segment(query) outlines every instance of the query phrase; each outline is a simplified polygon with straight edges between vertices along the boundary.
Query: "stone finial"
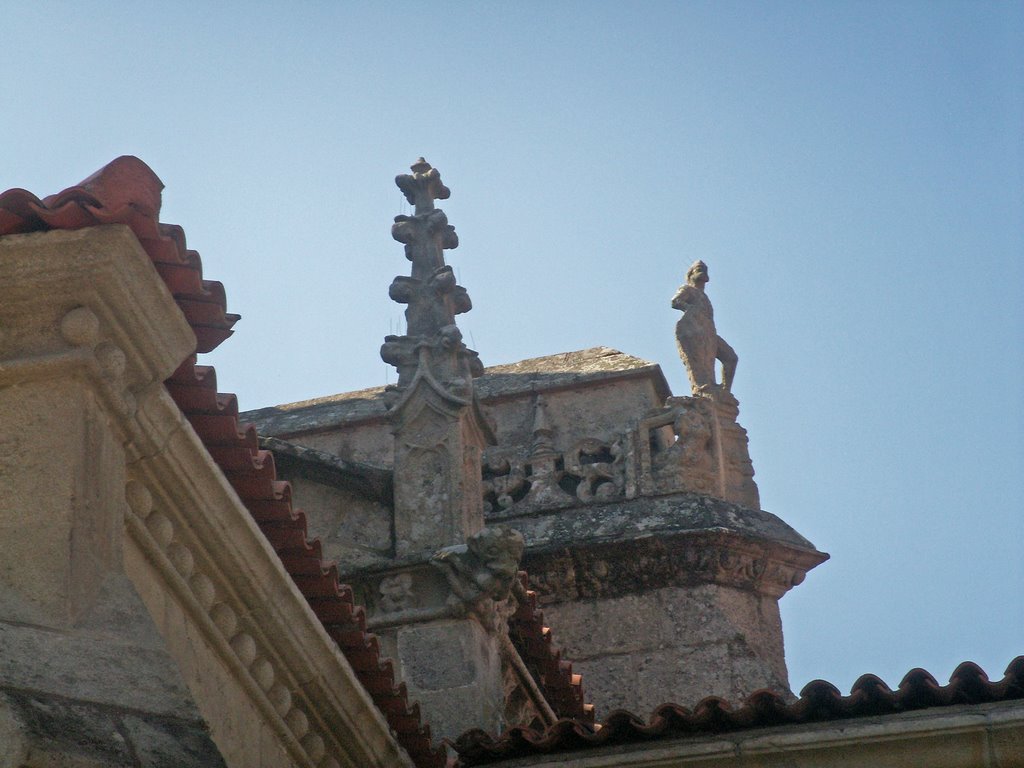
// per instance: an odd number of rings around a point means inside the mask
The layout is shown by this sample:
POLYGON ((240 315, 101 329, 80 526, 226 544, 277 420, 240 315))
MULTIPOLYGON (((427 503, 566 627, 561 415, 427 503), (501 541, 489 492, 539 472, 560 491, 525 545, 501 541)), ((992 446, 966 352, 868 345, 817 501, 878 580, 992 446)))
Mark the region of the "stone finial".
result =
POLYGON ((440 173, 421 157, 409 168, 414 172, 410 175, 406 174, 397 176, 395 180, 397 185, 403 193, 409 203, 415 206, 415 211, 417 215, 428 213, 434 210, 433 200, 438 199, 444 200, 450 198, 450 190, 442 183, 440 173))
POLYGON ((730 393, 738 358, 733 348, 717 334, 713 316, 713 307, 704 289, 709 279, 707 265, 698 259, 688 270, 686 283, 679 288, 672 300, 672 307, 684 312, 676 326, 676 336, 679 353, 688 373, 693 393, 697 395, 714 395, 721 392, 730 393), (722 361, 722 385, 716 383, 715 360, 722 361))
POLYGON ((395 550, 399 557, 427 557, 441 546, 460 544, 483 527, 482 482, 479 457, 484 446, 494 442, 493 429, 480 408, 471 380, 484 372, 477 353, 467 347, 454 318, 473 307, 466 290, 458 285, 453 269, 445 263, 444 251, 458 246, 458 239, 443 210, 434 208, 433 200, 448 198, 449 190, 441 183, 440 174, 421 158, 412 168, 413 174, 397 176, 396 184, 416 207, 415 215, 396 215, 391 235, 405 246, 405 253, 411 264, 411 274, 395 277, 388 292, 393 300, 405 306, 406 334, 386 336, 380 352, 384 361, 397 367, 398 381, 384 391, 394 436, 394 516, 395 550))
POLYGON ((422 158, 410 167, 414 173, 396 176, 396 183, 408 200, 415 205, 415 215, 396 215, 392 229, 394 239, 404 244, 406 256, 412 263, 411 275, 395 277, 388 292, 393 300, 406 305, 407 333, 402 336, 388 336, 380 352, 384 361, 397 367, 399 376, 397 390, 407 389, 418 371, 429 375, 443 386, 450 386, 460 399, 467 399, 470 378, 482 374, 482 367, 476 353, 466 347, 455 323, 455 316, 471 310, 472 303, 465 289, 457 284, 454 272, 445 262, 444 251, 458 246, 458 237, 443 211, 434 207, 433 200, 449 198, 451 192, 441 181, 440 173, 422 158))

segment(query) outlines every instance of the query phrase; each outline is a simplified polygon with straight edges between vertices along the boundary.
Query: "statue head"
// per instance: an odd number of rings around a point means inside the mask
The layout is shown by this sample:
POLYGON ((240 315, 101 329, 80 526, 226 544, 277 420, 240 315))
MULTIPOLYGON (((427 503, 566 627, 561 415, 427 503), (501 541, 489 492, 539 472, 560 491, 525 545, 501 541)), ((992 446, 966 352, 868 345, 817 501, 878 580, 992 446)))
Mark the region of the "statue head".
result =
POLYGON ((706 264, 701 260, 697 260, 689 267, 687 274, 687 282, 692 285, 696 285, 699 283, 705 283, 709 282, 708 269, 706 264))
POLYGON ((468 549, 492 574, 508 577, 513 576, 518 572, 518 565, 525 547, 524 540, 520 533, 506 526, 486 527, 466 540, 468 549))

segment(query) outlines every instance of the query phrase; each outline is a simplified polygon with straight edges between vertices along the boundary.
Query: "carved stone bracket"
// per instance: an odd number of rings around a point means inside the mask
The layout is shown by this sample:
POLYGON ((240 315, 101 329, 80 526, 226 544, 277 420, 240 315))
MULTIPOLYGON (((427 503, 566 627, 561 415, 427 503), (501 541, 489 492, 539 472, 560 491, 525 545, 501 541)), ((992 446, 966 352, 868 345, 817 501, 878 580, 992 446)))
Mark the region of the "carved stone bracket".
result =
POLYGON ((466 543, 442 548, 428 560, 399 566, 382 571, 344 575, 346 582, 350 583, 369 614, 368 626, 375 631, 390 627, 450 618, 474 617, 487 629, 492 630, 514 610, 515 602, 511 601, 525 544, 520 533, 503 526, 485 528, 467 539, 466 543))
POLYGON ((465 606, 471 606, 486 597, 496 602, 506 600, 510 594, 519 570, 519 564, 525 545, 521 534, 505 526, 485 528, 467 539, 466 544, 446 547, 438 551, 430 562, 443 573, 452 591, 452 595, 465 606))

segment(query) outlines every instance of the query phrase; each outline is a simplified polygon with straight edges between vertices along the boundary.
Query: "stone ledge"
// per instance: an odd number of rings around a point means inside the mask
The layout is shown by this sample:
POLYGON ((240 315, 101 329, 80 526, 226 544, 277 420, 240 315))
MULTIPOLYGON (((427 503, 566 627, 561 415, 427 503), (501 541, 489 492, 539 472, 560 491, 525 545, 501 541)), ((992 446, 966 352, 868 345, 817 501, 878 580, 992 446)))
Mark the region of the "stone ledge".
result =
POLYGON ((502 523, 519 530, 524 536, 529 550, 538 551, 562 548, 583 542, 592 543, 621 541, 671 533, 720 530, 753 538, 768 540, 785 546, 818 554, 823 561, 828 556, 817 552, 813 544, 776 516, 766 511, 748 508, 707 496, 688 493, 680 493, 664 496, 646 497, 537 513, 529 516, 502 518, 502 523))
POLYGON ((824 561, 829 556, 814 550, 801 550, 764 539, 746 536, 722 529, 642 535, 621 541, 580 541, 571 546, 551 547, 540 550, 527 549, 523 563, 542 604, 585 599, 616 597, 644 592, 667 586, 691 586, 715 584, 751 591, 778 598, 803 581, 807 571, 824 561))
POLYGON ((776 598, 803 581, 806 572, 829 558, 782 521, 770 513, 695 494, 677 494, 669 496, 636 499, 556 511, 501 521, 522 532, 527 544, 524 564, 543 603, 586 598, 619 596, 670 585, 681 586, 715 583, 756 591, 776 598))

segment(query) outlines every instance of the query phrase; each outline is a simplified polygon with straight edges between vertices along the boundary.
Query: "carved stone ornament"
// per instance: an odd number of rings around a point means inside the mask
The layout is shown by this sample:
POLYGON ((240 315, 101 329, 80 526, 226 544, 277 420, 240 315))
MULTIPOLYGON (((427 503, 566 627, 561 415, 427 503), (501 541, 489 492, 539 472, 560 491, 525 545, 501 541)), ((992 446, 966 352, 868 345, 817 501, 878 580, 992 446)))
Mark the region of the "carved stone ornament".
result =
POLYGON ((430 562, 443 573, 452 591, 453 597, 469 610, 486 598, 501 603, 509 598, 516 580, 525 546, 524 539, 520 533, 505 526, 486 527, 466 540, 466 544, 446 547, 438 551, 430 562))
POLYGON ((434 199, 448 199, 450 191, 441 181, 440 173, 421 158, 410 167, 413 173, 396 176, 396 184, 415 208, 415 214, 396 216, 392 228, 392 237, 405 246, 405 255, 412 262, 411 275, 395 277, 388 294, 394 301, 406 305, 406 335, 388 335, 381 349, 382 360, 398 368, 398 383, 389 394, 390 405, 397 405, 402 391, 410 387, 417 374, 427 375, 442 387, 451 388, 458 397, 468 400, 471 396, 471 379, 482 374, 483 368, 476 353, 467 348, 455 323, 455 315, 470 311, 472 303, 466 290, 457 284, 452 268, 445 264, 443 251, 458 247, 458 237, 443 211, 434 207, 434 199))
POLYGON ((684 313, 676 325, 676 335, 678 351, 687 370, 694 394, 712 394, 719 390, 730 393, 737 363, 737 354, 716 332, 712 305, 705 292, 705 287, 709 279, 707 265, 698 259, 688 270, 686 283, 679 288, 672 300, 672 307, 684 313), (722 385, 716 383, 715 360, 722 361, 722 385))
POLYGON ((484 511, 494 516, 513 516, 533 511, 613 500, 622 497, 625 484, 624 461, 620 441, 610 443, 594 438, 582 438, 563 454, 554 447, 554 431, 549 422, 543 397, 538 395, 535 407, 532 445, 528 456, 511 456, 494 450, 484 457, 483 468, 484 511))
POLYGON ((381 611, 390 613, 407 610, 413 605, 412 575, 406 572, 401 572, 382 579, 379 585, 379 591, 380 597, 379 604, 381 611))

